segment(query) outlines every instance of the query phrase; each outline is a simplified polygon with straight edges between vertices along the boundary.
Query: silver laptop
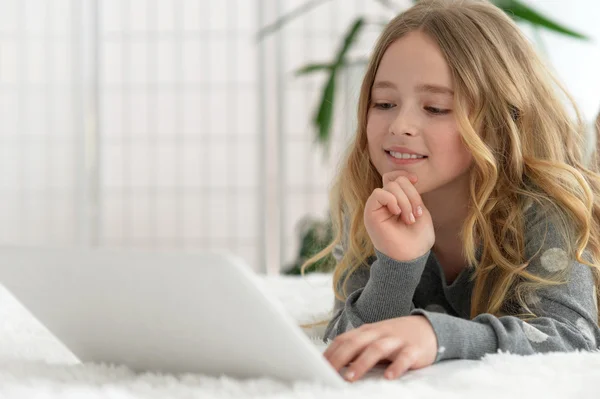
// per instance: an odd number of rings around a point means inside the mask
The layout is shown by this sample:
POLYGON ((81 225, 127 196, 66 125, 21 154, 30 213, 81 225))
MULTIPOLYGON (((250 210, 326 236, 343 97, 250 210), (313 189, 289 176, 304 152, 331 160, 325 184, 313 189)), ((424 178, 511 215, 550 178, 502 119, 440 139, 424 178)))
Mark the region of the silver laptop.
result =
POLYGON ((317 348, 277 301, 258 287, 257 277, 242 260, 229 254, 216 252, 162 252, 86 249, 0 248, 0 282, 59 340, 81 361, 125 365, 136 371, 150 371, 174 373, 201 373, 215 376, 226 375, 238 378, 270 377, 286 381, 312 381, 331 386, 343 386, 347 383, 328 363, 317 348))

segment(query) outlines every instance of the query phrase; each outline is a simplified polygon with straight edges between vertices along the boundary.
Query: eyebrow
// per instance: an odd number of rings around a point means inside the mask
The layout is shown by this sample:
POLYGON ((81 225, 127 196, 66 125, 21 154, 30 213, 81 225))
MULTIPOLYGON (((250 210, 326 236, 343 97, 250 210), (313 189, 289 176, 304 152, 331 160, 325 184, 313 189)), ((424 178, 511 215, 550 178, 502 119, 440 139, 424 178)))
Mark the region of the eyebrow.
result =
MULTIPOLYGON (((420 84, 416 86, 416 92, 422 92, 438 94, 443 94, 454 95, 453 90, 447 87, 438 85, 430 84, 420 84)), ((373 89, 385 89, 383 88, 397 89, 397 86, 393 82, 387 81, 378 81, 373 84, 373 89)))

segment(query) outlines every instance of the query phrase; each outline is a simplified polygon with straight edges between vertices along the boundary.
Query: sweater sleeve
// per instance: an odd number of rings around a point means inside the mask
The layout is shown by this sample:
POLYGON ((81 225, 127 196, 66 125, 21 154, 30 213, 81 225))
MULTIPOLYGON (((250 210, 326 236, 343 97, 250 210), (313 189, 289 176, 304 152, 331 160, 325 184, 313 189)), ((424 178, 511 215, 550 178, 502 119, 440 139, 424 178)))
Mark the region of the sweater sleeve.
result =
POLYGON ((531 237, 526 244, 526 252, 536 254, 530 258, 527 271, 546 277, 558 272, 566 272, 566 283, 542 288, 528 297, 527 304, 536 316, 525 321, 514 315, 504 315, 499 317, 489 314, 481 314, 470 320, 461 319, 453 316, 416 309, 411 314, 425 316, 431 324, 437 337, 438 345, 437 361, 449 359, 479 359, 486 354, 500 351, 523 355, 547 352, 561 352, 596 349, 600 338, 595 282, 591 268, 570 258, 551 224, 545 234, 536 228, 531 228, 531 237), (545 237, 541 245, 538 237, 545 237))
MULTIPOLYGON (((365 268, 360 269, 350 276, 347 285, 347 292, 351 292, 345 302, 336 299, 334 306, 334 314, 325 331, 324 340, 326 342, 351 329, 360 327, 363 323, 371 323, 396 317, 408 315, 413 308, 412 299, 424 269, 430 252, 409 262, 399 262, 376 250, 376 259, 372 264, 369 270, 365 268)), ((339 256, 344 251, 338 248, 337 255, 339 256)))

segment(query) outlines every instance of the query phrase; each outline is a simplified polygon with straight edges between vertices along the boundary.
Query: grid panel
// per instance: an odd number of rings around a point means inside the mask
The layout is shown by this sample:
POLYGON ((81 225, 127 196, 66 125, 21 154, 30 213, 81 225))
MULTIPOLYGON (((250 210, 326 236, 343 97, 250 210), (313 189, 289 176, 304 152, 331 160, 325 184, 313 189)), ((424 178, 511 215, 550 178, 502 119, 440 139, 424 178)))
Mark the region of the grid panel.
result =
POLYGON ((263 270, 258 249, 262 244, 258 221, 260 186, 258 163, 259 138, 256 126, 256 57, 257 47, 253 39, 257 1, 225 0, 175 0, 127 1, 104 0, 100 38, 102 70, 101 79, 103 154, 103 221, 102 242, 106 245, 150 247, 226 249, 244 257, 256 270, 263 270))
POLYGON ((256 75, 257 47, 254 41, 258 1, 147 0, 5 0, 0 6, 0 189, 4 199, 0 207, 0 242, 34 245, 94 243, 104 246, 194 248, 224 248, 243 256, 256 270, 262 270, 259 250, 262 244, 259 217, 260 180, 257 167, 259 144, 256 75), (97 151, 100 170, 96 182, 94 158, 88 158, 89 123, 94 113, 98 115, 99 138, 97 151), (98 104, 94 104, 95 82, 99 82, 98 104), (93 214, 100 211, 97 232, 93 214), (94 27, 96 20, 100 29, 96 38, 94 27), (99 236, 99 241, 87 241, 87 237, 99 236), (99 64, 93 63, 98 48, 99 64))
POLYGON ((73 145, 77 124, 73 105, 77 90, 73 77, 77 70, 76 57, 80 43, 74 29, 73 22, 79 10, 72 2, 64 0, 45 1, 39 0, 5 0, 0 6, 0 145, 1 151, 0 184, 3 200, 0 204, 0 243, 16 245, 73 245, 76 240, 75 204, 73 200, 77 187, 75 171, 76 153, 73 145))

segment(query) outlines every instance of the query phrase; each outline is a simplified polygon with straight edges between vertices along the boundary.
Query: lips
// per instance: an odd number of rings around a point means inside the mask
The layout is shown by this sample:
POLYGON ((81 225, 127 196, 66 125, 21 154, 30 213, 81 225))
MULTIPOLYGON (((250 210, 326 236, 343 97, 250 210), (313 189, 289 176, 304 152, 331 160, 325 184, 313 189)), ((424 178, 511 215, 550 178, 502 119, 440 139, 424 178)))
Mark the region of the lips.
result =
POLYGON ((399 153, 391 151, 385 151, 388 157, 389 157, 395 160, 423 160, 429 158, 426 156, 414 153, 411 154, 407 153, 399 153))
POLYGON ((394 164, 399 165, 408 165, 417 164, 423 162, 428 159, 426 158, 428 157, 416 157, 418 156, 403 158, 405 157, 399 158, 397 158, 386 151, 386 158, 391 162, 394 164))
MULTIPOLYGON (((427 158, 427 156, 419 154, 413 153, 401 153, 404 154, 410 155, 410 158, 397 158, 400 159, 413 159, 417 158, 418 159, 422 159, 427 158)), ((399 154, 399 152, 391 151, 385 151, 388 155, 393 156, 392 153, 393 152, 395 154, 399 154)))
POLYGON ((425 154, 419 152, 405 147, 397 146, 390 146, 392 147, 384 148, 384 151, 390 154, 391 152, 398 153, 413 155, 427 157, 425 154))

